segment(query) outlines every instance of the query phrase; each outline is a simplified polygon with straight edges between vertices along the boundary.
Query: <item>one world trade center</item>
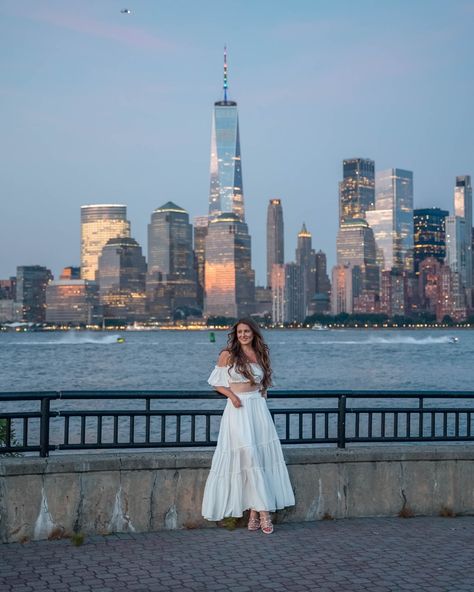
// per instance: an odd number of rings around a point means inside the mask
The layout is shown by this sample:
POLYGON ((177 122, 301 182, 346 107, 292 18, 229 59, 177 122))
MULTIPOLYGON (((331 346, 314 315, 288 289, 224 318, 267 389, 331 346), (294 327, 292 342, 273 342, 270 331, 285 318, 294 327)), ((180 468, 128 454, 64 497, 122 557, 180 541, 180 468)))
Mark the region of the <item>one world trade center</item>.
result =
POLYGON ((224 51, 224 72, 223 99, 214 103, 211 143, 209 212, 209 221, 205 245, 205 287, 204 310, 205 316, 221 316, 235 318, 249 315, 253 312, 255 293, 255 274, 251 267, 251 241, 245 220, 237 102, 228 100, 227 55, 224 51))

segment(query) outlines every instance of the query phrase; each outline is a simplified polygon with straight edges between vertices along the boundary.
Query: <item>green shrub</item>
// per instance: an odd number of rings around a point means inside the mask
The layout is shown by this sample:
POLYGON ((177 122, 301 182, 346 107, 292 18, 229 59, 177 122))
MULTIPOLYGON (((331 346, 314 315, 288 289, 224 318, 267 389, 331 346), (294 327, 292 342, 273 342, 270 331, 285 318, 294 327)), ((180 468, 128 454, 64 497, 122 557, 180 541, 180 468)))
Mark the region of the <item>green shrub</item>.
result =
MULTIPOLYGON (((2 448, 6 447, 7 443, 7 419, 0 419, 0 455, 18 456, 20 453, 8 453, 2 452, 2 448)), ((12 446, 19 445, 15 437, 15 432, 12 426, 10 433, 10 441, 12 446)))

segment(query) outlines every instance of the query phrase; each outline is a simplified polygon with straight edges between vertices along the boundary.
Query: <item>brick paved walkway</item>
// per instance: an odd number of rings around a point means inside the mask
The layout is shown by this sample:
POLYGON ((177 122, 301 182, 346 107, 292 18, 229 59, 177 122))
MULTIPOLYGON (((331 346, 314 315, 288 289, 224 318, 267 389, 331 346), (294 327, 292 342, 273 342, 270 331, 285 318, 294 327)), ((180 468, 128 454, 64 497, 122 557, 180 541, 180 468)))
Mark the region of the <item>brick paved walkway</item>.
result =
POLYGON ((272 536, 265 536, 261 532, 251 533, 241 528, 231 531, 223 528, 213 529, 170 531, 132 535, 118 535, 88 538, 82 546, 76 547, 67 540, 0 545, 0 591, 5 592, 49 591, 54 592, 108 592, 211 591, 250 592, 261 590, 300 592, 390 592, 472 592, 474 588, 474 517, 454 518, 396 518, 362 519, 279 525, 272 536))

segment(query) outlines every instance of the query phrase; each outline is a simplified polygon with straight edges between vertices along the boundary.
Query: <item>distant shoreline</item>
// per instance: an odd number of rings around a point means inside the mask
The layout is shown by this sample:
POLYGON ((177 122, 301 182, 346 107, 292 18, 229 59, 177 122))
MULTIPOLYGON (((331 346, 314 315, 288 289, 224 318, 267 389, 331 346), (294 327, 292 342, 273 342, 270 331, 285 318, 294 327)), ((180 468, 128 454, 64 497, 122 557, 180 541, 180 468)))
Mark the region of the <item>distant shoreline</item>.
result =
MULTIPOLYGON (((139 332, 178 331, 209 332, 229 331, 232 327, 230 326, 173 326, 147 327, 141 328, 120 326, 116 327, 32 327, 25 326, 11 327, 0 326, 0 333, 27 333, 39 332, 43 333, 54 332, 98 332, 96 333, 139 332)), ((400 326, 386 325, 329 325, 325 328, 321 329, 314 329, 315 333, 353 329, 356 330, 421 330, 465 330, 474 329, 474 325, 406 325, 400 326)), ((313 330, 312 326, 296 327, 283 327, 261 326, 262 329, 270 331, 306 331, 313 330)))

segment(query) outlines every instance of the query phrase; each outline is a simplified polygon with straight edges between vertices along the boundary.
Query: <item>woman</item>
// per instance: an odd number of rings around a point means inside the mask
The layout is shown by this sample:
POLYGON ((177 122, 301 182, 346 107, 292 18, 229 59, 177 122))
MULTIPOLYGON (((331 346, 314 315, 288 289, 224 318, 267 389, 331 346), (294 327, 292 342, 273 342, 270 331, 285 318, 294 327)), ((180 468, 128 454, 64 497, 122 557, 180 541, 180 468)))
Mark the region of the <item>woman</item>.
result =
POLYGON ((217 521, 230 516, 240 518, 245 510, 250 509, 248 529, 253 531, 260 529, 266 534, 272 534, 273 528, 269 512, 288 506, 294 505, 295 501, 277 433, 266 402, 267 390, 271 383, 271 369, 268 348, 257 325, 250 319, 242 319, 235 324, 230 332, 226 349, 221 352, 216 366, 207 382, 228 399, 222 418, 217 446, 213 456, 211 469, 206 484, 201 512, 207 520, 217 521))

